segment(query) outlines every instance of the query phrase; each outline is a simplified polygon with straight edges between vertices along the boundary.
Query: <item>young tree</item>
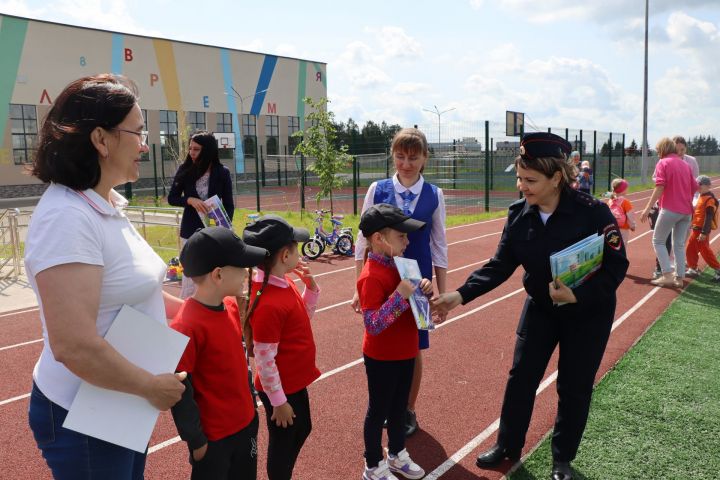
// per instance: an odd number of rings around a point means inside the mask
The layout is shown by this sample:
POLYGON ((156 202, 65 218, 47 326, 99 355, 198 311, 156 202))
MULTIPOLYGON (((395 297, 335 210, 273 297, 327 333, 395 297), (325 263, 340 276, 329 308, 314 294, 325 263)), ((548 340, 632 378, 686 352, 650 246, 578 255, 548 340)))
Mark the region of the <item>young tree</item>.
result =
POLYGON ((333 190, 341 187, 347 182, 347 178, 337 174, 352 163, 352 157, 347 153, 348 145, 336 146, 337 133, 333 113, 327 110, 328 98, 320 98, 317 102, 307 97, 303 99, 310 112, 305 117, 306 130, 295 132, 293 136, 299 137, 303 140, 298 144, 293 153, 299 153, 315 160, 306 168, 318 175, 319 189, 316 198, 318 206, 322 198, 329 198, 331 215, 334 211, 333 198, 333 190))

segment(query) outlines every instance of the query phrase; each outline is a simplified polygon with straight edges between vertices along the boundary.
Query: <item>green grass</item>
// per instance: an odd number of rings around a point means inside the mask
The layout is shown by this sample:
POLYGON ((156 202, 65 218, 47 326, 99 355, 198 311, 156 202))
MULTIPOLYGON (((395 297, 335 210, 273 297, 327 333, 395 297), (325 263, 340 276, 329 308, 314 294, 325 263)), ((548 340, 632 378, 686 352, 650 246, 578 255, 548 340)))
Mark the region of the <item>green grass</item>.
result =
MULTIPOLYGON (((720 475, 720 356, 720 285, 710 281, 712 270, 708 268, 704 274, 690 285, 618 364, 604 377, 595 390, 589 420, 577 458, 573 463, 577 479, 717 479, 720 475)), ((546 438, 520 469, 510 476, 510 480, 547 479, 551 468, 550 439, 546 438)))

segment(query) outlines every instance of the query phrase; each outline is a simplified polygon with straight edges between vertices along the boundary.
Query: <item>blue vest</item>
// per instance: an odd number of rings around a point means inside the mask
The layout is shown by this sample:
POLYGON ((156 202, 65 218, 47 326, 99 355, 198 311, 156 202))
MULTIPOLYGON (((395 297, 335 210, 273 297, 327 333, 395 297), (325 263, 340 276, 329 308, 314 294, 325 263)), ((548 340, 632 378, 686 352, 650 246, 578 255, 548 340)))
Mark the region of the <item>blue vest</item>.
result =
MULTIPOLYGON (((432 216, 438 205, 437 187, 425 181, 411 217, 426 223, 424 228, 408 234, 409 244, 404 253, 404 257, 417 260, 423 278, 432 279, 432 260, 430 246, 430 238, 432 227, 432 216)), ((392 178, 376 182, 373 204, 385 203, 397 206, 394 187, 392 178)))

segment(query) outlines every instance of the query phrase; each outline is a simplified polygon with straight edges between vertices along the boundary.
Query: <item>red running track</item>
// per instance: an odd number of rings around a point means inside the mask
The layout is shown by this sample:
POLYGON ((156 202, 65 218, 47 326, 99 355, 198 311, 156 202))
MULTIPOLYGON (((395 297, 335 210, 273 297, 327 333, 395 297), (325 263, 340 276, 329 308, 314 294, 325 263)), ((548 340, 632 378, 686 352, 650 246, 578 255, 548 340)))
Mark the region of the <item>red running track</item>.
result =
MULTIPOLYGON (((480 450, 493 442, 507 374, 511 363, 515 329, 525 295, 521 283, 522 272, 520 268, 510 280, 492 292, 454 311, 447 322, 431 334, 431 348, 425 354, 425 376, 417 409, 421 430, 406 444, 413 457, 429 474, 427 478, 460 479, 480 478, 497 479, 512 465, 506 464, 495 470, 481 470, 474 466, 474 458, 480 450)), ((294 478, 359 478, 363 467, 362 425, 367 399, 366 386, 361 359, 362 320, 348 306, 354 283, 354 265, 352 259, 326 255, 311 265, 323 292, 313 324, 322 378, 309 387, 314 429, 298 460, 294 478)), ((50 479, 50 475, 27 427, 27 407, 32 368, 41 349, 41 331, 37 309, 0 315, 0 360, 3 366, 3 380, 0 384, 0 464, 7 478, 50 479)), ((647 225, 641 225, 628 246, 630 270, 618 293, 617 326, 612 335, 597 378, 603 376, 644 332, 677 295, 678 291, 653 287, 647 280, 655 264, 647 225)), ((500 219, 449 229, 449 287, 453 288, 462 283, 468 274, 494 253, 503 223, 500 219)), ((146 479, 189 478, 186 446, 178 440, 169 413, 163 413, 153 434, 146 472, 146 479)), ((548 368, 546 387, 539 393, 524 453, 528 452, 552 428, 557 400, 553 380, 557 362, 554 356, 548 368)), ((264 412, 260 409, 259 478, 264 479, 266 435, 264 412)), ((650 192, 639 192, 630 196, 638 210, 645 204, 650 192)), ((580 455, 593 455, 581 449, 580 455)))

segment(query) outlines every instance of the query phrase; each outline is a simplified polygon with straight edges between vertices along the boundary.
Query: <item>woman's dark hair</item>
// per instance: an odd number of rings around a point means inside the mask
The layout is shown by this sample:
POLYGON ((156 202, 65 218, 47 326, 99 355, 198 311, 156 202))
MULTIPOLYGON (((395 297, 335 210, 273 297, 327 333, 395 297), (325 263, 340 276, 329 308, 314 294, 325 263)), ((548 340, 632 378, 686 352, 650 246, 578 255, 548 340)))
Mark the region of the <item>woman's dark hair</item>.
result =
POLYGON ((549 179, 557 172, 561 173, 558 187, 561 191, 563 187, 572 185, 578 174, 577 168, 564 158, 548 157, 544 157, 529 159, 519 155, 515 160, 515 170, 519 166, 525 169, 534 170, 542 174, 549 179))
POLYGON ((101 173, 98 157, 98 152, 91 140, 91 132, 98 127, 109 130, 120 124, 126 117, 137 102, 137 87, 132 81, 124 77, 110 74, 99 74, 78 79, 69 84, 59 95, 47 115, 40 130, 39 144, 30 173, 45 183, 54 182, 73 189, 82 190, 95 187, 100 180, 101 173))
POLYGON ((202 148, 199 156, 197 162, 193 162, 189 154, 187 155, 185 160, 178 169, 176 176, 176 182, 182 183, 188 178, 194 182, 205 174, 211 165, 220 165, 218 145, 217 141, 213 134, 207 131, 198 131, 191 136, 190 141, 199 144, 202 148))

